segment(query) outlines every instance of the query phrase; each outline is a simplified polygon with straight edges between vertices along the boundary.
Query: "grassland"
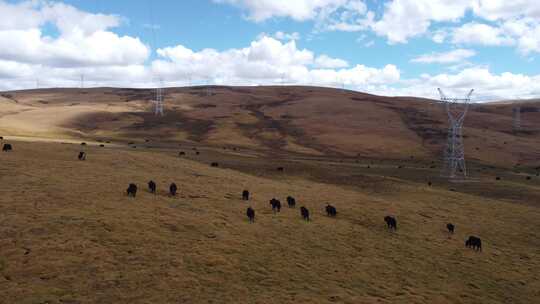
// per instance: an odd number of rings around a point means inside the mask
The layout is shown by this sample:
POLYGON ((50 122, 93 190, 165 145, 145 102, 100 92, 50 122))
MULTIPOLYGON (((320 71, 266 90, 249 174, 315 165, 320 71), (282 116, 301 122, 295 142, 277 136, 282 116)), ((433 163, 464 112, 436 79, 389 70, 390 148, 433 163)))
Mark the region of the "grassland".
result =
POLYGON ((14 152, 0 154, 0 303, 537 303, 540 298, 540 180, 533 173, 528 181, 524 173, 498 167, 476 172, 483 164, 471 163, 475 178, 467 184, 450 184, 438 178, 438 170, 419 160, 396 160, 267 154, 242 147, 236 150, 197 146, 201 155, 195 155, 190 143, 170 149, 152 142, 131 148, 120 142, 108 144, 103 148, 87 145, 88 160, 81 162, 76 157, 81 148, 79 144, 13 141, 7 137, 5 141, 13 144, 14 152), (301 221, 298 209, 283 208, 280 214, 273 215, 267 201, 274 197, 284 200, 290 194, 312 211, 312 222, 301 221), (480 236, 485 244, 481 254, 464 248, 464 239, 470 235, 480 236), (389 213, 398 218, 398 231, 394 233, 386 230, 382 219, 389 213), (129 182, 138 183, 140 190, 136 198, 127 198, 124 192, 129 182), (338 218, 327 218, 322 211, 328 201, 338 208, 338 218), (166 188, 172 181, 179 185, 180 195, 175 198, 167 197, 166 188), (250 225, 244 215, 248 204, 256 209, 256 222, 250 225), (158 196, 147 193, 145 185, 151 178, 158 183, 158 196), (254 196, 250 202, 240 201, 242 189, 249 189, 254 196), (451 236, 444 230, 447 222, 456 224, 456 234, 451 236), (284 165, 285 173, 275 172, 276 165, 284 165), (220 162, 220 168, 210 168, 210 161, 220 162), (186 157, 178 157, 178 150, 186 151, 186 157), (427 187, 426 180, 434 181, 433 187, 427 187))
POLYGON ((540 303, 540 105, 538 101, 521 102, 522 130, 512 130, 512 101, 472 106, 466 120, 464 137, 470 178, 467 182, 450 182, 440 177, 440 154, 446 138, 446 115, 440 104, 414 98, 390 98, 348 91, 308 87, 198 87, 165 89, 165 117, 154 117, 151 112, 152 90, 99 88, 93 89, 55 89, 0 93, 0 143, 12 143, 14 152, 0 154, 0 303, 352 303, 540 303), (302 221, 297 207, 273 214, 267 201, 274 197, 283 200, 291 194, 312 212, 312 222, 302 221), (464 240, 470 235, 481 236, 484 248, 481 253, 464 248, 464 240), (388 232, 382 219, 393 214, 398 220, 398 232, 388 232), (140 186, 137 198, 128 198, 124 192, 130 182, 140 186), (329 218, 323 213, 327 202, 338 208, 338 218, 329 218), (250 225, 244 212, 249 205, 256 209, 256 222, 250 225), (179 187, 179 197, 168 197, 166 189, 174 181, 179 187), (158 195, 149 194, 145 186, 150 179, 158 183, 158 195), (241 190, 251 190, 252 201, 241 201, 241 190), (449 236, 445 227, 448 222, 456 224, 456 233, 449 236), (81 149, 89 153, 86 161, 76 160, 81 149))

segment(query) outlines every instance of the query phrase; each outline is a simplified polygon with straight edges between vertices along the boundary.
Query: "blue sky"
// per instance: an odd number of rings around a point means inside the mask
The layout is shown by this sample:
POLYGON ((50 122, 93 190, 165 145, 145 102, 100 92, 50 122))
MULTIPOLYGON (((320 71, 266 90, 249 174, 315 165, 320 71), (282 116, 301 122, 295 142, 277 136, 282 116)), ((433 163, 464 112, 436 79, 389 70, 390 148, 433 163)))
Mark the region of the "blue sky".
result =
POLYGON ((0 79, 4 80, 0 89, 35 88, 38 77, 40 86, 75 86, 83 73, 88 86, 155 86, 159 77, 167 86, 205 83, 245 85, 285 83, 342 87, 386 95, 410 95, 434 97, 439 86, 459 95, 473 86, 483 99, 496 98, 527 98, 540 96, 538 56, 540 52, 540 4, 534 0, 507 1, 489 0, 232 0, 130 1, 126 0, 0 1, 0 79))

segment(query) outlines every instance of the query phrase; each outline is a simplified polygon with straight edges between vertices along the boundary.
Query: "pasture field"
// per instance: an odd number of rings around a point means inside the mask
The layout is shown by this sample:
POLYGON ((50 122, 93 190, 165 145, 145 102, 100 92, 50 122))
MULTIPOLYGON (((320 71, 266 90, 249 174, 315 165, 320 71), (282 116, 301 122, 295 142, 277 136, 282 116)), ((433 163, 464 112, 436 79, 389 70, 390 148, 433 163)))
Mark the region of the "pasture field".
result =
POLYGON ((72 142, 18 141, 5 136, 4 142, 12 143, 15 151, 0 153, 0 303, 363 303, 539 303, 540 297, 540 180, 531 168, 521 170, 474 161, 469 163, 473 178, 467 183, 449 183, 440 178, 438 169, 430 167, 431 161, 428 157, 404 160, 327 155, 281 151, 274 154, 246 146, 236 149, 187 142, 180 145, 138 142, 136 149, 119 140, 101 147, 93 143, 83 147, 72 142), (479 253, 465 248, 464 241, 470 235, 481 236, 484 249, 479 253), (383 220, 384 215, 394 215, 398 222, 398 231, 387 231, 383 220), (280 213, 273 214, 268 202, 274 196, 285 204, 280 213), (124 192, 130 182, 140 186, 136 199, 127 197, 124 192), (306 206, 312 213, 312 222, 301 221, 299 206, 306 206), (327 202, 338 209, 337 218, 329 218, 323 213, 327 202), (178 197, 169 197, 166 190, 172 181, 180 187, 178 197), (256 210, 256 221, 251 225, 244 214, 249 205, 256 210), (297 199, 297 209, 288 209, 284 201, 289 194, 297 199), (158 195, 148 193, 146 185, 152 178, 158 185, 158 195), (240 200, 244 188, 253 193, 250 202, 240 200), (445 227, 449 221, 456 225, 455 235, 449 235, 445 227), (89 154, 86 161, 76 160, 81 148, 89 154), (219 168, 211 167, 210 162, 219 162, 219 168), (185 157, 178 157, 178 151, 185 151, 185 157), (278 166, 284 166, 284 172, 275 171, 278 166))

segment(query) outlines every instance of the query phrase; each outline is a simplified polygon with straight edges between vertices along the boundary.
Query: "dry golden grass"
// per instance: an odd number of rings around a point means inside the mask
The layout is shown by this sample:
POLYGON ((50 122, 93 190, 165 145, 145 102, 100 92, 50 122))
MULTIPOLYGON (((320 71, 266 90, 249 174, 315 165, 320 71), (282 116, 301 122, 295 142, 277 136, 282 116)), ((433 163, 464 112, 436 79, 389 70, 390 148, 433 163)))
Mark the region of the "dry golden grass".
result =
MULTIPOLYGON (((378 186, 389 191, 373 191, 354 185, 333 185, 302 178, 303 174, 260 174, 256 176, 177 157, 175 151, 87 147, 88 159, 82 163, 75 158, 81 146, 69 144, 12 142, 14 152, 0 154, 0 303, 394 303, 537 303, 540 298, 540 203, 519 204, 446 190, 445 186, 432 188, 405 178, 388 178, 378 186), (290 194, 312 211, 312 223, 300 220, 299 210, 284 208, 280 214, 273 215, 267 202, 271 197, 283 199, 290 194), (485 251, 478 253, 464 248, 464 239, 470 234, 482 237, 485 251), (398 218, 398 232, 386 231, 382 218, 389 213, 398 218), (139 192, 136 199, 126 197, 124 192, 130 181, 139 184, 139 192), (176 182, 181 190, 178 198, 169 198, 165 191, 169 182, 176 182), (338 218, 328 218, 322 212, 327 201, 338 208, 338 218), (257 211, 255 224, 249 224, 244 215, 249 204, 257 211), (159 194, 155 196, 146 191, 146 184, 151 178, 157 182, 159 194), (244 187, 252 192, 253 200, 248 203, 239 200, 244 187), (456 224, 456 234, 450 237, 444 229, 447 221, 456 224)), ((238 151, 233 157, 253 167, 265 167, 270 160, 265 158, 243 158, 238 151)), ((540 190, 536 180, 524 186, 515 181, 501 181, 505 188, 526 187, 532 192, 540 190)), ((481 179, 477 184, 487 193, 501 185, 481 179)), ((332 169, 340 172, 348 164, 332 169)), ((214 153, 203 149, 201 156, 214 153)))
MULTIPOLYGON (((205 87, 166 88, 166 116, 159 120, 151 116, 153 92, 149 90, 100 88, 80 90, 76 89, 58 89, 5 92, 0 100, 0 136, 13 135, 51 138, 122 139, 129 141, 151 137, 169 141, 202 143, 215 146, 235 146, 272 152, 293 152, 309 155, 326 155, 357 156, 388 159, 408 159, 412 154, 418 159, 439 159, 446 140, 447 116, 442 106, 431 101, 414 98, 391 98, 340 90, 310 87, 212 87, 210 97, 205 87)), ((540 102, 521 102, 523 132, 512 133, 512 103, 497 103, 472 106, 466 119, 464 132, 466 152, 469 158, 488 164, 509 168, 519 163, 530 168, 540 167, 540 102)))

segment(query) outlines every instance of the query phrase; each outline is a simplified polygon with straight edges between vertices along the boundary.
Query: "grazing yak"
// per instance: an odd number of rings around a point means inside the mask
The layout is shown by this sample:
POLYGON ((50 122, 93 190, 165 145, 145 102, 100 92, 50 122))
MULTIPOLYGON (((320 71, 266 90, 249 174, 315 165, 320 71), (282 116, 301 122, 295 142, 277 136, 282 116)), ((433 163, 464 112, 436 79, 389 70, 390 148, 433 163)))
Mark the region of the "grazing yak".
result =
POLYGON ((12 145, 10 144, 4 144, 2 150, 4 152, 8 152, 13 150, 12 145))
POLYGON ((247 190, 243 190, 242 195, 242 199, 246 201, 249 200, 250 194, 251 193, 247 190))
POLYGON ((181 151, 180 153, 179 151, 179 156, 184 156, 185 154, 185 152, 181 151))
POLYGON ((255 220, 255 213, 254 209, 253 209, 250 207, 248 207, 246 213, 246 214, 248 218, 250 223, 253 223, 255 220))
POLYGON ((128 187, 126 191, 128 196, 136 197, 137 190, 137 186, 135 184, 131 183, 128 187))
POLYGON ((397 222, 395 218, 391 216, 386 216, 385 215, 384 220, 386 223, 388 228, 392 230, 397 230, 397 222))
POLYGON ((473 236, 469 236, 468 240, 466 240, 465 245, 466 247, 474 249, 478 251, 482 251, 482 243, 480 238, 473 236))
POLYGON ((307 221, 310 221, 309 211, 306 207, 302 206, 300 209, 302 218, 307 221))
POLYGON ((155 182, 151 180, 150 182, 149 180, 148 186, 150 193, 155 194, 156 194, 156 189, 157 187, 155 182))
POLYGON ((211 167, 219 167, 219 163, 215 162, 212 162, 211 165, 211 167))
POLYGON ((337 215, 337 211, 335 207, 329 204, 327 204, 326 209, 327 216, 334 217, 337 215))
POLYGON ((279 212, 280 212, 281 206, 281 202, 278 200, 274 198, 270 200, 270 204, 274 213, 279 212))
POLYGON ((277 170, 279 172, 284 172, 284 168, 282 167, 278 167, 277 170))
POLYGON ((82 161, 86 160, 86 153, 81 151, 78 156, 78 159, 82 161))
POLYGON ((296 201, 294 197, 288 196, 287 199, 287 203, 289 208, 294 208, 296 204, 296 201))
POLYGON ((178 189, 176 184, 174 183, 172 183, 169 188, 170 192, 171 197, 172 196, 176 196, 177 192, 177 188, 178 189))
POLYGON ((446 226, 448 230, 449 233, 453 234, 455 229, 455 228, 454 224, 450 223, 449 222, 446 226))

